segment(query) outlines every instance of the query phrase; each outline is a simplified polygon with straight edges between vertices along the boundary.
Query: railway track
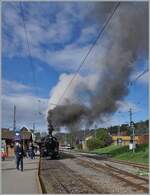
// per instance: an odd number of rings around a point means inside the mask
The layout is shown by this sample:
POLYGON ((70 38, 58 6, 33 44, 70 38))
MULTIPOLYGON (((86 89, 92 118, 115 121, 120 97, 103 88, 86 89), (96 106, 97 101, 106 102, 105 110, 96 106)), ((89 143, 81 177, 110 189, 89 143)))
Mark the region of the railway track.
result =
POLYGON ((132 162, 119 160, 107 159, 107 161, 108 161, 121 164, 132 166, 140 169, 145 169, 143 170, 149 171, 149 167, 145 165, 140 164, 132 162))
POLYGON ((98 160, 104 160, 120 164, 128 165, 134 167, 148 171, 149 171, 149 167, 145 165, 137 163, 127 161, 119 160, 115 160, 111 158, 107 157, 105 157, 98 155, 94 155, 96 156, 92 155, 93 156, 90 155, 86 155, 88 154, 84 155, 85 156, 89 158, 92 158, 98 160))
POLYGON ((80 175, 77 174, 63 164, 57 161, 53 161, 43 160, 41 162, 42 164, 40 165, 41 169, 40 172, 40 176, 42 179, 45 186, 46 192, 47 193, 59 193, 64 194, 69 193, 73 193, 77 194, 82 193, 93 193, 104 193, 100 187, 95 186, 95 184, 84 177, 80 175))
POLYGON ((75 152, 71 155, 77 156, 81 156, 94 159, 97 160, 103 160, 112 162, 125 165, 131 166, 137 168, 142 169, 146 171, 149 171, 149 167, 147 165, 139 164, 141 163, 128 162, 130 161, 116 160, 112 159, 112 158, 101 155, 95 155, 97 154, 93 155, 85 153, 79 153, 75 152))
POLYGON ((102 171, 106 173, 111 175, 112 176, 117 178, 122 181, 123 181, 127 184, 134 187, 137 190, 139 190, 143 192, 148 192, 149 190, 149 180, 146 178, 141 177, 128 172, 122 170, 112 166, 106 163, 102 164, 99 164, 92 161, 88 159, 89 160, 84 160, 80 158, 76 159, 77 163, 86 167, 89 167, 97 171, 102 171))

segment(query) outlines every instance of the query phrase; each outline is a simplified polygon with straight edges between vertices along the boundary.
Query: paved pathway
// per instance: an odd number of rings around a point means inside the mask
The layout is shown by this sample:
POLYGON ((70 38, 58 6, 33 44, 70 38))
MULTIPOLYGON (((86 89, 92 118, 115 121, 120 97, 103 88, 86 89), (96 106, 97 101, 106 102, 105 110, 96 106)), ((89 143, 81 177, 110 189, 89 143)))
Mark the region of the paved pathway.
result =
POLYGON ((15 160, 14 158, 12 159, 8 159, 4 161, 2 161, 2 193, 5 194, 36 194, 40 193, 39 190, 38 182, 37 178, 38 166, 38 158, 37 158, 33 160, 25 158, 24 161, 24 170, 22 173, 20 170, 16 170, 15 160))

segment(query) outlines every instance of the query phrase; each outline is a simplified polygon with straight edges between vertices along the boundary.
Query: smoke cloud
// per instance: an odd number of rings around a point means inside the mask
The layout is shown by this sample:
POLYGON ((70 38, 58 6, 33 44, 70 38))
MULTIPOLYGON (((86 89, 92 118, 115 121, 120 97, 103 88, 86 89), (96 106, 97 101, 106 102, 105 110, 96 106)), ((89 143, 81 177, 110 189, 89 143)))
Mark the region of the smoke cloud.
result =
MULTIPOLYGON (((86 75, 81 72, 76 78, 61 101, 61 105, 52 107, 51 102, 56 103, 74 74, 65 74, 61 75, 58 83, 51 93, 51 97, 49 103, 49 108, 47 120, 52 120, 56 126, 65 126, 69 127, 72 124, 82 124, 83 120, 85 123, 92 124, 97 120, 102 121, 104 116, 109 116, 117 110, 118 106, 117 102, 122 100, 128 93, 128 84, 130 75, 138 59, 143 56, 148 59, 148 2, 122 2, 119 7, 107 28, 106 28, 102 38, 97 44, 94 49, 87 64, 85 73, 89 69, 86 75)), ((110 6, 112 9, 114 5, 100 2, 95 4, 95 8, 94 14, 89 13, 92 19, 99 21, 102 16, 110 11, 110 6)))

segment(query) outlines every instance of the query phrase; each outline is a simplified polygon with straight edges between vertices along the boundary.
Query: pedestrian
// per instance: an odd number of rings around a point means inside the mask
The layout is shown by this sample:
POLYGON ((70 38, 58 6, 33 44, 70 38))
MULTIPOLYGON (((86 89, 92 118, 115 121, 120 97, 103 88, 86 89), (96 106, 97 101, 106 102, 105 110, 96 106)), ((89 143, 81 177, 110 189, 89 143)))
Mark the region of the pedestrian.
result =
POLYGON ((23 147, 20 143, 17 143, 15 147, 16 162, 16 167, 18 171, 19 169, 19 164, 21 167, 21 171, 23 171, 23 158, 24 154, 23 147))
POLYGON ((32 145, 32 156, 34 160, 35 158, 35 148, 33 144, 32 145))
POLYGON ((29 146, 29 155, 31 159, 33 158, 32 155, 32 143, 30 143, 29 146))
POLYGON ((35 159, 35 156, 34 147, 33 143, 30 143, 29 149, 30 153, 30 157, 31 159, 35 159))
POLYGON ((17 160, 16 149, 18 145, 19 147, 19 142, 16 142, 15 145, 14 150, 15 158, 15 162, 17 168, 17 160))

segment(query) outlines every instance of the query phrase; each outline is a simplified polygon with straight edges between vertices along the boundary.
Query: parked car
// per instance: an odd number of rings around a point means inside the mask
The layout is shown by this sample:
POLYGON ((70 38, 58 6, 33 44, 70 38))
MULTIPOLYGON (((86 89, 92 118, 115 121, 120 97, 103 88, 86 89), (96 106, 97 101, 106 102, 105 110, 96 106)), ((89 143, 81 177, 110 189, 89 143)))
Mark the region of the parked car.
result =
POLYGON ((69 144, 65 146, 64 145, 64 149, 74 149, 74 146, 72 146, 69 144))

